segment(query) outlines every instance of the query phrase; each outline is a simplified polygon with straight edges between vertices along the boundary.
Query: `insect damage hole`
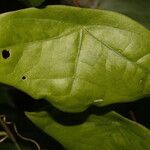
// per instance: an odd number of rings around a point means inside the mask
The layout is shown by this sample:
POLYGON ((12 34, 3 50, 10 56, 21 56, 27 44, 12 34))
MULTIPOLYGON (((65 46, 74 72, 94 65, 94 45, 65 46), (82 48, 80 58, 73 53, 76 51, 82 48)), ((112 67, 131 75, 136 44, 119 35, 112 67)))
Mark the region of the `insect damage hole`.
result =
POLYGON ((3 50, 2 52, 2 56, 4 59, 8 59, 10 57, 10 53, 9 50, 3 50))
POLYGON ((22 80, 25 80, 27 78, 24 76, 23 75, 22 80))

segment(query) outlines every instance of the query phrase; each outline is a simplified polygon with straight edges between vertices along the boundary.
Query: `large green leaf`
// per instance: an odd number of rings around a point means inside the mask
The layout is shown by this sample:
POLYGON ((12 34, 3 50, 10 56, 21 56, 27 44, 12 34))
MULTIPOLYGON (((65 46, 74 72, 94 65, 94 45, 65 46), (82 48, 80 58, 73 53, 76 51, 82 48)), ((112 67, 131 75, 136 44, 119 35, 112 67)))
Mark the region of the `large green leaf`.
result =
POLYGON ((44 98, 63 111, 70 111, 75 112, 82 111, 90 105, 94 104, 102 106, 114 103, 121 102, 133 101, 150 94, 150 76, 149 71, 150 67, 150 35, 148 30, 136 22, 120 14, 112 12, 106 11, 86 9, 62 6, 53 6, 41 9, 32 8, 0 15, 0 71, 0 82, 11 85, 24 91, 36 99, 44 98))
POLYGON ((150 132, 149 130, 134 122, 128 120, 113 112, 110 112, 106 114, 99 116, 93 115, 88 118, 87 121, 82 124, 70 126, 60 124, 53 119, 52 118, 47 112, 39 112, 37 113, 26 113, 26 115, 30 118, 32 122, 44 131, 44 132, 53 137, 61 143, 66 149, 71 150, 101 150, 99 149, 106 150, 134 150, 132 149, 141 150, 150 150, 149 144, 150 142, 150 132))

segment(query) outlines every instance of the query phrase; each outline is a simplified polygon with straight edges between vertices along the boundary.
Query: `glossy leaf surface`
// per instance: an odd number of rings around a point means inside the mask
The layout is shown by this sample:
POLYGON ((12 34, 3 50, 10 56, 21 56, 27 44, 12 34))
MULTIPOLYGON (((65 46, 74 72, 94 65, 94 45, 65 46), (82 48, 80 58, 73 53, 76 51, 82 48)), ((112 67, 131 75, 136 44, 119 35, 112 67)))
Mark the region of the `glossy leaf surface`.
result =
POLYGON ((63 6, 52 6, 44 9, 40 9, 32 8, 0 15, 0 43, 0 82, 10 85, 22 90, 36 99, 44 98, 61 110, 71 112, 77 112, 85 110, 90 105, 95 104, 101 106, 119 102, 127 102, 137 100, 150 94, 150 76, 149 71, 150 67, 150 38, 149 31, 136 22, 122 15, 107 11, 85 9, 63 6))
POLYGON ((46 133, 51 136, 57 140, 68 150, 100 150, 98 149, 107 150, 134 150, 132 149, 141 150, 149 150, 150 136, 150 131, 138 124, 122 117, 116 113, 112 112, 110 112, 106 114, 100 116, 92 115, 83 123, 78 125, 69 126, 60 124, 54 120, 53 119, 47 112, 41 112, 37 113, 26 113, 26 114, 33 123, 46 133))

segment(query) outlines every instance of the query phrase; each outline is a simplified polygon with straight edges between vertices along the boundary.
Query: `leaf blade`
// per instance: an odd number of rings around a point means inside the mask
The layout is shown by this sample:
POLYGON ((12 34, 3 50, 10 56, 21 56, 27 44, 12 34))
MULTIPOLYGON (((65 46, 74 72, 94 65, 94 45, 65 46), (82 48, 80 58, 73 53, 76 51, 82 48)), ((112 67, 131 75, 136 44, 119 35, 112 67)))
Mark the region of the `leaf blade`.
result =
POLYGON ((43 112, 34 113, 30 113, 26 112, 27 117, 37 126, 41 129, 47 134, 51 136, 60 142, 66 149, 70 149, 74 150, 79 149, 79 150, 86 149, 90 150, 93 149, 97 150, 100 148, 106 150, 113 149, 111 150, 123 149, 127 149, 129 150, 135 148, 139 150, 149 150, 149 146, 148 146, 150 134, 149 130, 134 122, 128 120, 114 112, 110 112, 106 114, 99 116, 93 115, 88 118, 83 124, 68 126, 60 124, 53 119, 48 113, 43 111, 43 112))
POLYGON ((14 86, 24 91, 36 99, 45 98, 55 106, 63 111, 74 112, 79 112, 84 110, 90 105, 94 104, 102 106, 118 102, 127 102, 137 100, 150 94, 149 74, 150 44, 149 31, 139 24, 124 16, 111 12, 77 8, 62 6, 52 6, 41 10, 32 8, 1 15, 0 22, 3 25, 7 24, 7 29, 4 29, 4 25, 0 27, 0 33, 5 36, 0 39, 1 52, 5 49, 10 50, 10 58, 4 60, 1 56, 0 61, 0 82, 14 86), (10 33, 12 33, 13 37, 10 37, 10 33))

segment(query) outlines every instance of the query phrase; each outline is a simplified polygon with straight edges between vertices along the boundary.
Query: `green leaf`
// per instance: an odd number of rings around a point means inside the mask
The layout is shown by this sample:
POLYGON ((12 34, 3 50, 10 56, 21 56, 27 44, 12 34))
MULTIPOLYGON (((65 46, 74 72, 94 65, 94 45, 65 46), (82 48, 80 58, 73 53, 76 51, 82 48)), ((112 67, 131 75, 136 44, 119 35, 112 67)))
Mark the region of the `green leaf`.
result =
POLYGON ((92 115, 87 119, 87 121, 82 124, 70 126, 60 124, 55 121, 47 112, 43 112, 33 113, 29 112, 31 113, 26 113, 26 114, 31 121, 37 126, 42 129, 45 133, 51 136, 60 142, 66 149, 71 150, 100 150, 98 149, 107 150, 134 150, 132 149, 141 150, 149 150, 150 136, 150 131, 142 126, 123 117, 114 112, 110 112, 106 114, 100 116, 92 115))
POLYGON ((45 98, 55 106, 63 111, 74 112, 82 111, 93 104, 103 106, 114 103, 134 101, 146 96, 150 96, 150 76, 149 71, 150 61, 150 35, 148 30, 136 22, 120 14, 112 12, 99 10, 85 9, 63 6, 52 6, 41 10, 41 9, 32 8, 4 14, 0 15, 0 34, 4 36, 0 36, 0 82, 13 86, 25 92, 34 98, 37 99, 45 98))
POLYGON ((30 6, 39 6, 46 0, 17 0, 23 2, 25 5, 30 6))

